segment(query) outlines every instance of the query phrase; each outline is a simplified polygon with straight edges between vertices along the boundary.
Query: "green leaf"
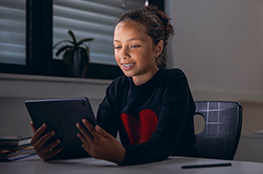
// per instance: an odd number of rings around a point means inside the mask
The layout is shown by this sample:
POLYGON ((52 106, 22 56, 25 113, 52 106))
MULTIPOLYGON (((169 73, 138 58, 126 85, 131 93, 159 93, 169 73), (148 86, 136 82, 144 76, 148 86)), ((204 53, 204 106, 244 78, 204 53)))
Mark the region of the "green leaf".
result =
POLYGON ((85 42, 92 41, 94 39, 92 38, 85 38, 87 39, 83 39, 77 43, 77 46, 81 45, 84 41, 85 42))
POLYGON ((75 36, 73 32, 74 31, 68 30, 68 34, 69 34, 73 41, 69 40, 63 40, 57 43, 53 46, 53 49, 59 45, 61 43, 66 42, 71 44, 73 45, 67 45, 60 47, 56 53, 56 57, 57 56, 64 51, 66 52, 63 55, 63 60, 67 65, 71 66, 73 63, 72 61, 73 51, 78 51, 79 49, 83 58, 84 56, 84 64, 89 64, 89 47, 83 42, 88 42, 93 40, 93 38, 86 38, 81 40, 77 43, 76 37, 75 36))
POLYGON ((61 43, 66 42, 70 42, 68 43, 74 44, 72 41, 68 40, 63 40, 59 42, 54 45, 52 49, 53 49, 58 45, 61 43))
POLYGON ((73 31, 69 30, 68 33, 71 37, 73 41, 74 46, 78 45, 77 44, 77 42, 74 34, 73 31))
POLYGON ((56 56, 59 56, 60 53, 69 48, 71 48, 72 50, 73 47, 69 45, 67 45, 62 47, 56 52, 56 56))
POLYGON ((66 65, 70 66, 74 63, 72 63, 72 58, 73 50, 68 50, 64 53, 63 57, 63 61, 66 65))

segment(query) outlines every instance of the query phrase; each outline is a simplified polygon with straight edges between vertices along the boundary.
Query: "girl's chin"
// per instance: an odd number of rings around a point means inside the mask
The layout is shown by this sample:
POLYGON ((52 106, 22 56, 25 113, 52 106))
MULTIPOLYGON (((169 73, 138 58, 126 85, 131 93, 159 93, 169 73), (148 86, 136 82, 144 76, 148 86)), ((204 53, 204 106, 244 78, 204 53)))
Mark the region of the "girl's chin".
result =
POLYGON ((129 70, 130 71, 124 70, 122 68, 122 72, 126 75, 124 76, 131 77, 132 77, 136 75, 135 71, 129 70))
POLYGON ((134 70, 128 69, 130 70, 123 69, 125 68, 120 67, 125 76, 130 77, 134 76, 134 70))
POLYGON ((130 77, 134 76, 132 75, 134 74, 128 73, 123 71, 123 74, 124 72, 125 76, 130 77))

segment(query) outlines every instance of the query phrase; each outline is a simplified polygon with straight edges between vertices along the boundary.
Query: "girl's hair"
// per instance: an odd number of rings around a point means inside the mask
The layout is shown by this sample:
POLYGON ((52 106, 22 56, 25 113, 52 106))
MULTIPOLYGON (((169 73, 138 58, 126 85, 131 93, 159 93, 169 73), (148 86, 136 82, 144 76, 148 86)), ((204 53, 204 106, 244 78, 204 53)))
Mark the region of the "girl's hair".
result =
POLYGON ((143 26, 144 32, 150 36, 152 38, 153 42, 153 46, 157 45, 160 40, 163 40, 164 44, 162 53, 156 58, 156 62, 158 66, 161 66, 164 62, 166 53, 165 50, 165 46, 167 45, 169 36, 172 34, 174 34, 174 30, 172 25, 170 24, 170 20, 165 13, 161 10, 160 10, 155 6, 147 6, 141 9, 138 9, 127 12, 122 15, 117 23, 123 22, 128 20, 133 21, 143 26))

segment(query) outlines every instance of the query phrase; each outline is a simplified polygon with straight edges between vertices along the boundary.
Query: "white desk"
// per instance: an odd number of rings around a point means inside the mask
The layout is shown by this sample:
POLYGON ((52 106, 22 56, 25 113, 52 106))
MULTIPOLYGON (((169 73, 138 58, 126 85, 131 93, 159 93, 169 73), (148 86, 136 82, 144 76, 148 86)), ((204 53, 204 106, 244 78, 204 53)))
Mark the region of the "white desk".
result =
POLYGON ((61 160, 49 162, 44 162, 36 156, 28 158, 11 162, 6 162, 0 163, 0 173, 3 174, 74 174, 88 174, 86 173, 95 174, 167 174, 189 174, 187 173, 196 174, 207 174, 205 173, 214 174, 263 174, 263 163, 246 162, 234 161, 230 161, 232 164, 232 166, 226 167, 198 168, 196 169, 182 169, 181 165, 204 164, 228 162, 228 161, 216 160, 196 158, 172 157, 166 160, 159 162, 152 163, 140 165, 128 166, 118 166, 112 163, 101 160, 97 160, 92 158, 77 159, 71 160, 61 160))
POLYGON ((262 162, 263 164, 263 134, 242 134, 240 140, 235 157, 234 159, 240 161, 247 161, 258 162, 262 162))

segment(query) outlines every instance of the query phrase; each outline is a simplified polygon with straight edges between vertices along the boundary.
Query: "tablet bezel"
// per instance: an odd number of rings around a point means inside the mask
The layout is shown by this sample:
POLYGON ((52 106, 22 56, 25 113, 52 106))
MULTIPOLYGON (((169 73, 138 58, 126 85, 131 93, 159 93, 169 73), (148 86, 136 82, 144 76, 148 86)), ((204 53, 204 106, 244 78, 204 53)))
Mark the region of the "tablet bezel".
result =
POLYGON ((25 104, 36 129, 37 129, 45 123, 47 124, 47 128, 42 135, 43 135, 53 130, 57 133, 45 144, 49 144, 57 139, 61 139, 61 143, 55 148, 61 148, 67 150, 83 150, 82 146, 82 142, 80 140, 77 136, 77 134, 79 131, 76 126, 77 121, 83 125, 82 120, 85 117, 92 125, 96 126, 96 120, 89 101, 85 96, 80 98, 73 98, 53 99, 33 100, 29 100, 25 101, 25 104))

